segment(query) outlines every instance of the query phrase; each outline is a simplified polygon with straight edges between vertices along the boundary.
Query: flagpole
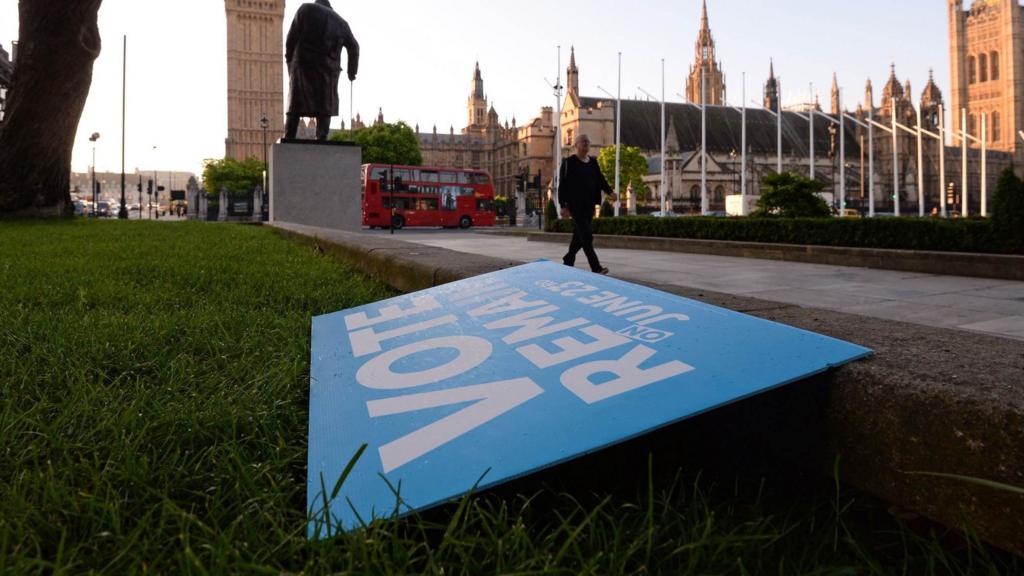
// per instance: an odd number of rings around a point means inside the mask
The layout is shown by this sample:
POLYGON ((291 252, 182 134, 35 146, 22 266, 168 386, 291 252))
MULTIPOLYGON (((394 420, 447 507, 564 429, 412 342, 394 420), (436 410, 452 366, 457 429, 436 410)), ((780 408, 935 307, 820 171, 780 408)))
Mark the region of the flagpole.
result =
POLYGON ((741 135, 741 199, 740 216, 747 216, 745 197, 747 189, 747 147, 746 96, 746 75, 744 71, 743 78, 741 124, 742 122, 741 135))
POLYGON ((661 206, 660 211, 664 213, 670 211, 666 209, 666 113, 665 90, 665 59, 661 58, 662 83, 661 106, 661 163, 660 196, 661 206))
POLYGON ((962 157, 961 166, 961 217, 965 218, 969 215, 968 194, 968 134, 967 109, 962 107, 961 118, 961 136, 962 148, 961 153, 962 157))
POLYGON ((898 162, 899 155, 898 146, 897 105, 895 97, 891 98, 892 109, 891 113, 892 133, 893 155, 893 178, 894 192, 893 196, 895 216, 899 217, 900 215, 899 169, 898 162))
POLYGON ((841 181, 840 186, 840 216, 842 216, 846 206, 846 165, 845 142, 845 112, 843 106, 842 89, 839 92, 839 110, 840 132, 840 177, 841 181))
POLYGON ((616 200, 614 203, 614 217, 620 216, 620 204, 621 198, 619 198, 621 180, 620 171, 621 145, 621 126, 622 122, 621 113, 621 51, 618 54, 618 86, 617 99, 616 122, 616 144, 615 167, 615 188, 616 200))
POLYGON ((924 172, 923 134, 922 113, 920 105, 917 110, 917 138, 918 156, 917 158, 918 168, 917 172, 918 176, 918 191, 919 217, 923 218, 925 214, 924 172))
POLYGON ((701 214, 706 216, 709 211, 709 206, 707 190, 707 171, 706 160, 707 156, 706 151, 707 136, 706 125, 706 113, 707 103, 705 83, 704 65, 702 63, 701 70, 701 164, 701 214))
POLYGON ((939 142, 939 169, 940 173, 939 178, 939 189, 941 217, 946 219, 948 215, 946 192, 946 177, 945 154, 945 144, 946 140, 945 131, 945 126, 944 107, 939 104, 939 115, 940 119, 939 130, 940 137, 939 142))
POLYGON ((810 158, 809 163, 809 179, 814 180, 816 175, 815 156, 815 144, 814 121, 816 111, 814 101, 813 82, 810 85, 810 92, 809 131, 809 154, 810 158))

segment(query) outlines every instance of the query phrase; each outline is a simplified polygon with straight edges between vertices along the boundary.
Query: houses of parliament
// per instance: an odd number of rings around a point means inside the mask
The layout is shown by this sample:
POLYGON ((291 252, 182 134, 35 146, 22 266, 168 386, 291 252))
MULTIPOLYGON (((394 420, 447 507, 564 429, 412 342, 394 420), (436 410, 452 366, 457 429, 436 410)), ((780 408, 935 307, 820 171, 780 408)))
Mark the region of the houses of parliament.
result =
MULTIPOLYGON (((737 157, 742 153, 742 113, 727 100, 725 62, 719 60, 707 4, 703 4, 684 91, 687 102, 666 104, 666 156, 662 166, 659 101, 622 100, 621 142, 639 148, 648 159, 650 198, 659 197, 663 171, 672 210, 685 213, 699 210, 701 199, 700 157, 706 158, 706 178, 712 210, 724 209, 725 196, 737 194, 746 175, 749 194, 758 194, 761 178, 777 170, 779 113, 781 117, 783 169, 810 174, 811 140, 815 157, 814 176, 835 192, 844 177, 849 206, 862 207, 873 188, 878 210, 890 210, 897 199, 909 213, 922 195, 929 211, 945 193, 951 205, 977 214, 982 163, 979 140, 971 140, 967 157, 969 206, 960 208, 961 143, 957 131, 962 121, 974 139, 986 138, 988 190, 993 190, 1000 171, 1009 165, 1024 166, 1024 72, 1024 12, 1017 0, 976 0, 966 9, 962 0, 948 0, 951 74, 950 107, 932 77, 917 96, 892 64, 878 99, 870 79, 866 80, 862 100, 852 109, 843 105, 837 76, 833 76, 827 120, 817 120, 811 131, 809 110, 823 111, 818 100, 785 107, 776 70, 781 62, 766 62, 767 78, 763 86, 763 107, 746 110, 748 164, 745 175, 737 157), (892 136, 863 128, 869 118, 884 126, 893 120, 914 130, 919 114, 925 129, 949 135, 944 145, 930 138, 922 143, 920 170, 917 138, 903 130, 895 140, 899 159, 894 167, 892 136), (708 124, 706 150, 701 150, 701 110, 703 106, 708 124), (938 181, 939 154, 944 155, 948 182, 938 181), (869 152, 873 152, 874 181, 867 167, 869 152), (842 115, 844 131, 834 130, 842 115)), ((545 186, 551 183, 555 145, 568 155, 574 137, 587 133, 596 152, 615 143, 616 108, 614 99, 586 96, 580 90, 577 54, 573 50, 566 73, 566 96, 560 111, 544 106, 536 117, 523 124, 501 120, 484 88, 484 71, 478 63, 470 74, 465 127, 415 129, 426 165, 489 170, 500 195, 513 195, 517 174, 539 175, 545 186), (555 143, 556 121, 562 138, 555 143)), ((229 126, 225 152, 231 158, 262 157, 264 128, 275 138, 283 131, 283 0, 225 0, 228 26, 228 98, 229 126)))

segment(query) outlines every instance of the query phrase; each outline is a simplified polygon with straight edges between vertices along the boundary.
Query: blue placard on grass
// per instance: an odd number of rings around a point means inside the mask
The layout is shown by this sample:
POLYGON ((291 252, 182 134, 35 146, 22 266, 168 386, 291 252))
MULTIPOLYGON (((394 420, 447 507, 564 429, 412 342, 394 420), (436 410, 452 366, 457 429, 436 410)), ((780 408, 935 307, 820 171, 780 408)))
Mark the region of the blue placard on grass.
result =
POLYGON ((869 355, 867 348, 632 284, 548 262, 538 262, 313 319, 308 472, 309 535, 314 538, 353 529, 377 519, 427 508, 460 496, 473 487, 488 487, 653 431, 661 427, 869 355), (334 490, 352 458, 365 443, 366 447, 332 501, 334 490))

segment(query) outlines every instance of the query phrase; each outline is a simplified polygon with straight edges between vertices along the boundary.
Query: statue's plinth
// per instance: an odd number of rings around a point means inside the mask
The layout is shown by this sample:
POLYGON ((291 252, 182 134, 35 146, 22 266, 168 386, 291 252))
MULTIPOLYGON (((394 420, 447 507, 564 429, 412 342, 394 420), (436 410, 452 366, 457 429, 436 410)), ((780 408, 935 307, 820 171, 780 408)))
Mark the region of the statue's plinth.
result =
POLYGON ((361 148, 355 144, 304 140, 282 140, 272 146, 270 161, 270 221, 345 230, 358 230, 362 228, 361 185, 361 148))

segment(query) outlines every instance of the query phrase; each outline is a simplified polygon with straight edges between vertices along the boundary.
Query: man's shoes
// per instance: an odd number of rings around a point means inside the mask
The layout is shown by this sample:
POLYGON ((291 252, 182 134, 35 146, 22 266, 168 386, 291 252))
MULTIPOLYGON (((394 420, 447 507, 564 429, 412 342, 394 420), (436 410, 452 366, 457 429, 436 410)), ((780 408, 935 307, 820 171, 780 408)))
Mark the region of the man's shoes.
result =
POLYGON ((594 273, 601 275, 608 275, 610 271, 607 267, 603 267, 599 270, 594 271, 594 273))

